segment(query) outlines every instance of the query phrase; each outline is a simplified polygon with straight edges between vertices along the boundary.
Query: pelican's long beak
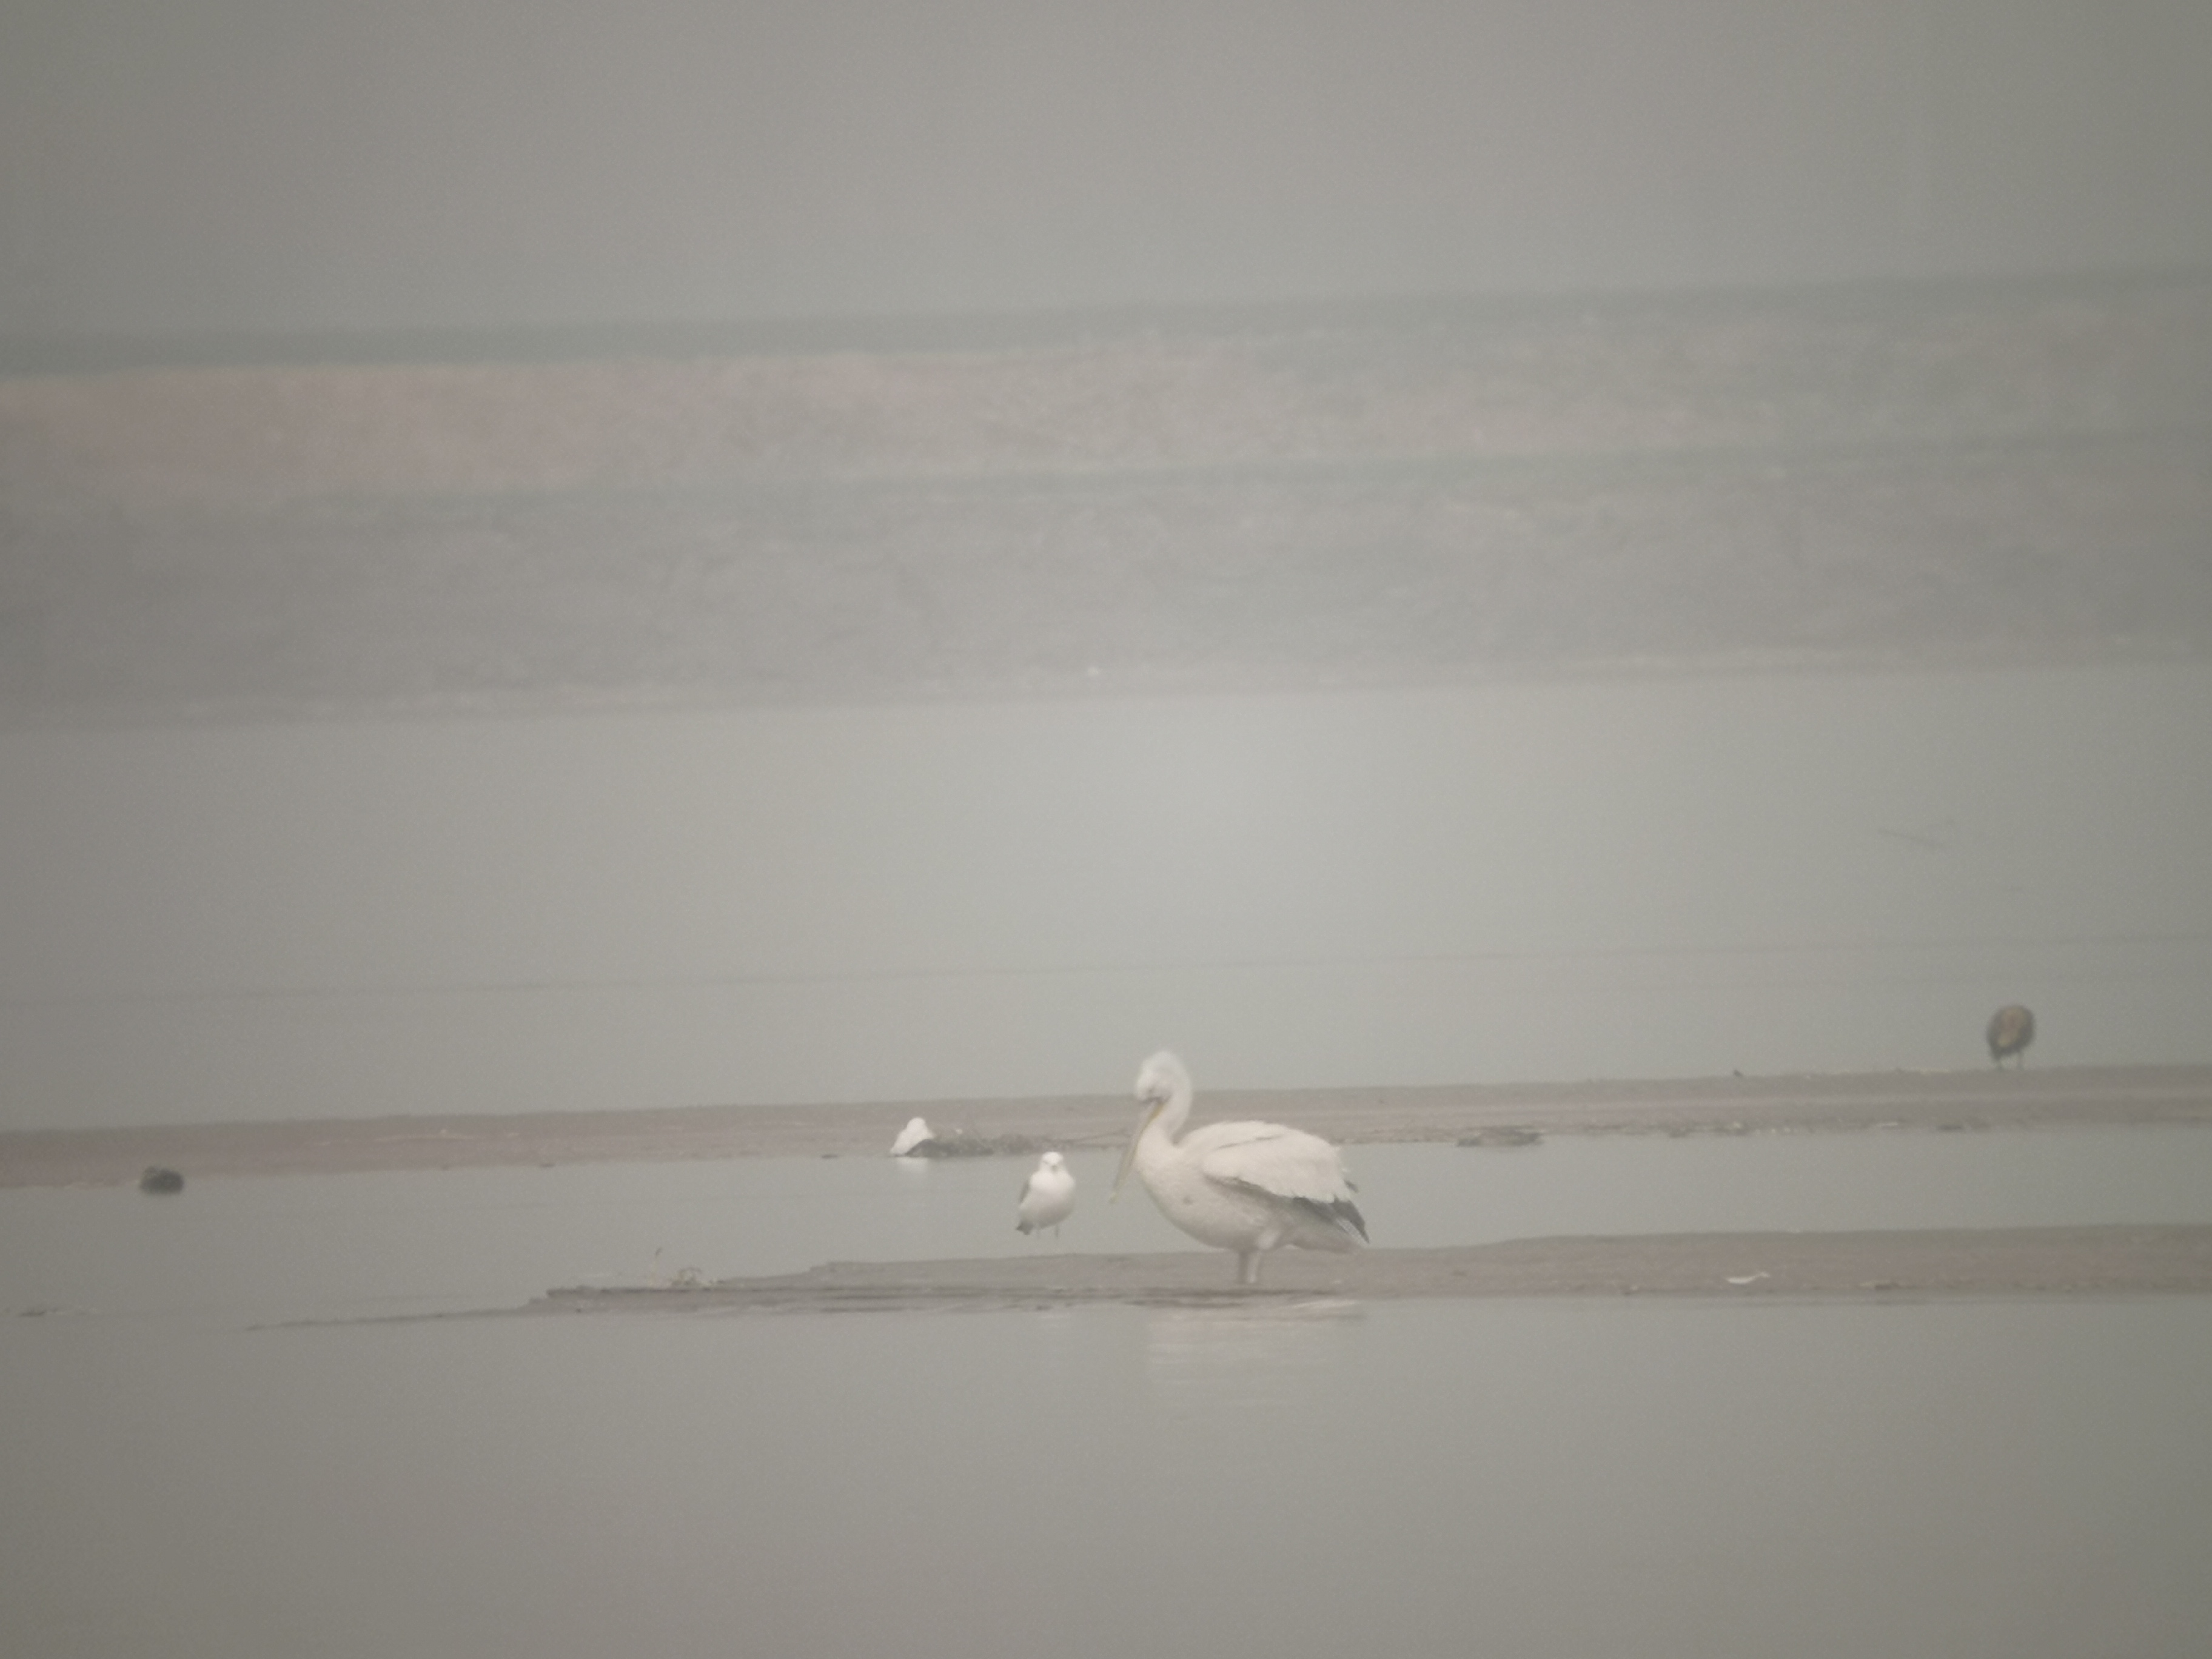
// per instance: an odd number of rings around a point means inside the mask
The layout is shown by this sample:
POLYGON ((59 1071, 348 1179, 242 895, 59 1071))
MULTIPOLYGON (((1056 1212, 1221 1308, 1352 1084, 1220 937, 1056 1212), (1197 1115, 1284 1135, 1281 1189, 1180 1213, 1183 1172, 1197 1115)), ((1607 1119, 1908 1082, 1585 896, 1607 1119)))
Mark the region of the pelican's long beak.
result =
POLYGON ((1109 1195, 1109 1203, 1115 1201, 1133 1167, 1139 1141, 1162 1109, 1163 1102, 1147 1102, 1143 1107, 1121 1161, 1113 1188, 1109 1195))

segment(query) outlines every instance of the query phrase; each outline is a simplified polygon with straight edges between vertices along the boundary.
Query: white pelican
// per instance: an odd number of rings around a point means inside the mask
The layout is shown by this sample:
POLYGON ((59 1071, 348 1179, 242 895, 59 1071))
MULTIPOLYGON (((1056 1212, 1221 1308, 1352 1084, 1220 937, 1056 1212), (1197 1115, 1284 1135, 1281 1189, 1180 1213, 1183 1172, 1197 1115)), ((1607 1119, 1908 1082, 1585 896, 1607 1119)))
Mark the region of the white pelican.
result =
POLYGON ((1050 1226, 1057 1237, 1059 1225, 1071 1214, 1075 1204, 1075 1182, 1059 1151, 1048 1151, 1042 1155, 1036 1169, 1027 1177, 1018 1206, 1018 1231, 1025 1235, 1050 1226))
POLYGON ((911 1154, 916 1146, 934 1138, 933 1132, 923 1117, 918 1115, 912 1118, 895 1139, 890 1150, 893 1157, 904 1157, 911 1154))
POLYGON ((1366 1242, 1366 1230, 1337 1149, 1319 1137, 1279 1125, 1251 1121, 1209 1124, 1177 1140, 1192 1105, 1192 1081, 1178 1057, 1164 1050, 1145 1062, 1134 1087, 1141 1111, 1114 1188, 1115 1198, 1133 1166, 1167 1219, 1202 1243, 1237 1253, 1239 1284, 1256 1286, 1261 1253, 1285 1245, 1347 1252, 1366 1242))

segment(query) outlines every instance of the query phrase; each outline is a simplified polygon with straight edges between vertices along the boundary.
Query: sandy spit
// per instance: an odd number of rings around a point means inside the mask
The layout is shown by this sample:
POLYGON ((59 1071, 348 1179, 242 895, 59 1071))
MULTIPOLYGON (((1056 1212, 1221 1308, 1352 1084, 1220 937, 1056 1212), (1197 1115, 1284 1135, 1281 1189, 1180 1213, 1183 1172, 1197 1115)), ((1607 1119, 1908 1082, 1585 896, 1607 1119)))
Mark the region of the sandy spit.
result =
POLYGON ((1036 1308, 1103 1303, 1160 1306, 1263 1307, 1330 1300, 1649 1296, 1732 1299, 1901 1298, 2004 1295, 2212 1294, 2212 1226, 2172 1225, 1807 1233, 1767 1232, 1542 1238, 1434 1249, 1368 1249, 1348 1256, 1282 1251, 1266 1258, 1259 1291, 1236 1288, 1233 1258, 1223 1253, 1124 1255, 1073 1255, 902 1263, 832 1263, 799 1273, 676 1287, 559 1289, 520 1310, 529 1314, 880 1311, 1036 1308))
MULTIPOLYGON (((148 1164, 164 1164, 192 1177, 766 1157, 881 1156, 910 1115, 1024 1149, 1120 1144, 1131 1127, 1133 1107, 1119 1095, 1048 1098, 422 1117, 0 1133, 0 1187, 134 1184, 148 1164)), ((1200 1121, 1257 1116, 1291 1122, 1344 1144, 1456 1143, 1504 1130, 1551 1134, 1666 1134, 1896 1131, 1941 1132, 2041 1127, 2212 1123, 2212 1066, 1878 1073, 1294 1091, 1206 1091, 1199 1101, 1200 1121)))

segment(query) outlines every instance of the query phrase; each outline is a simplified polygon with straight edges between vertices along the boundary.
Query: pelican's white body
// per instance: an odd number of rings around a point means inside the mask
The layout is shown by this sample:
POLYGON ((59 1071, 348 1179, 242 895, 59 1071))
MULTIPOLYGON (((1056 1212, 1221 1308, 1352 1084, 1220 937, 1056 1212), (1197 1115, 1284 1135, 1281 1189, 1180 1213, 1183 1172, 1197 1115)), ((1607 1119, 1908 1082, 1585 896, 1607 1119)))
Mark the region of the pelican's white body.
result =
POLYGON ((911 1154, 915 1147, 934 1138, 933 1133, 924 1118, 918 1115, 912 1118, 895 1139, 890 1149, 892 1157, 903 1157, 911 1154))
POLYGON ((1279 1125, 1248 1121, 1206 1125, 1177 1139, 1192 1104, 1191 1080, 1176 1055, 1155 1054, 1140 1072, 1136 1093, 1145 1108, 1122 1172, 1133 1169, 1167 1219, 1200 1242, 1238 1254, 1240 1283, 1257 1284, 1259 1254, 1285 1246, 1342 1252, 1358 1249, 1365 1240, 1365 1228, 1352 1198, 1355 1191, 1335 1147, 1317 1136, 1279 1125))
POLYGON ((1066 1170, 1062 1154, 1049 1151, 1042 1156, 1038 1167, 1027 1178, 1018 1205, 1018 1231, 1027 1234, 1049 1227, 1054 1230, 1072 1213, 1075 1201, 1075 1182, 1072 1173, 1066 1170))

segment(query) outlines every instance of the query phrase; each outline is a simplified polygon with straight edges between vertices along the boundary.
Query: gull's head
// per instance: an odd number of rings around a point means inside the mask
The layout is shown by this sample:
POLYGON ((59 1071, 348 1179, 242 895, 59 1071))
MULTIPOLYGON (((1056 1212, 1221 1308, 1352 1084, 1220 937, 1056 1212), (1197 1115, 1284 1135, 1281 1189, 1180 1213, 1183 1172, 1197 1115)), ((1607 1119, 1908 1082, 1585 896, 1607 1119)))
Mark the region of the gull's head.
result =
POLYGON ((1040 1168, 1057 1171, 1064 1168, 1065 1161, 1063 1155, 1056 1151, 1048 1151, 1042 1154, 1040 1162, 1040 1168))

